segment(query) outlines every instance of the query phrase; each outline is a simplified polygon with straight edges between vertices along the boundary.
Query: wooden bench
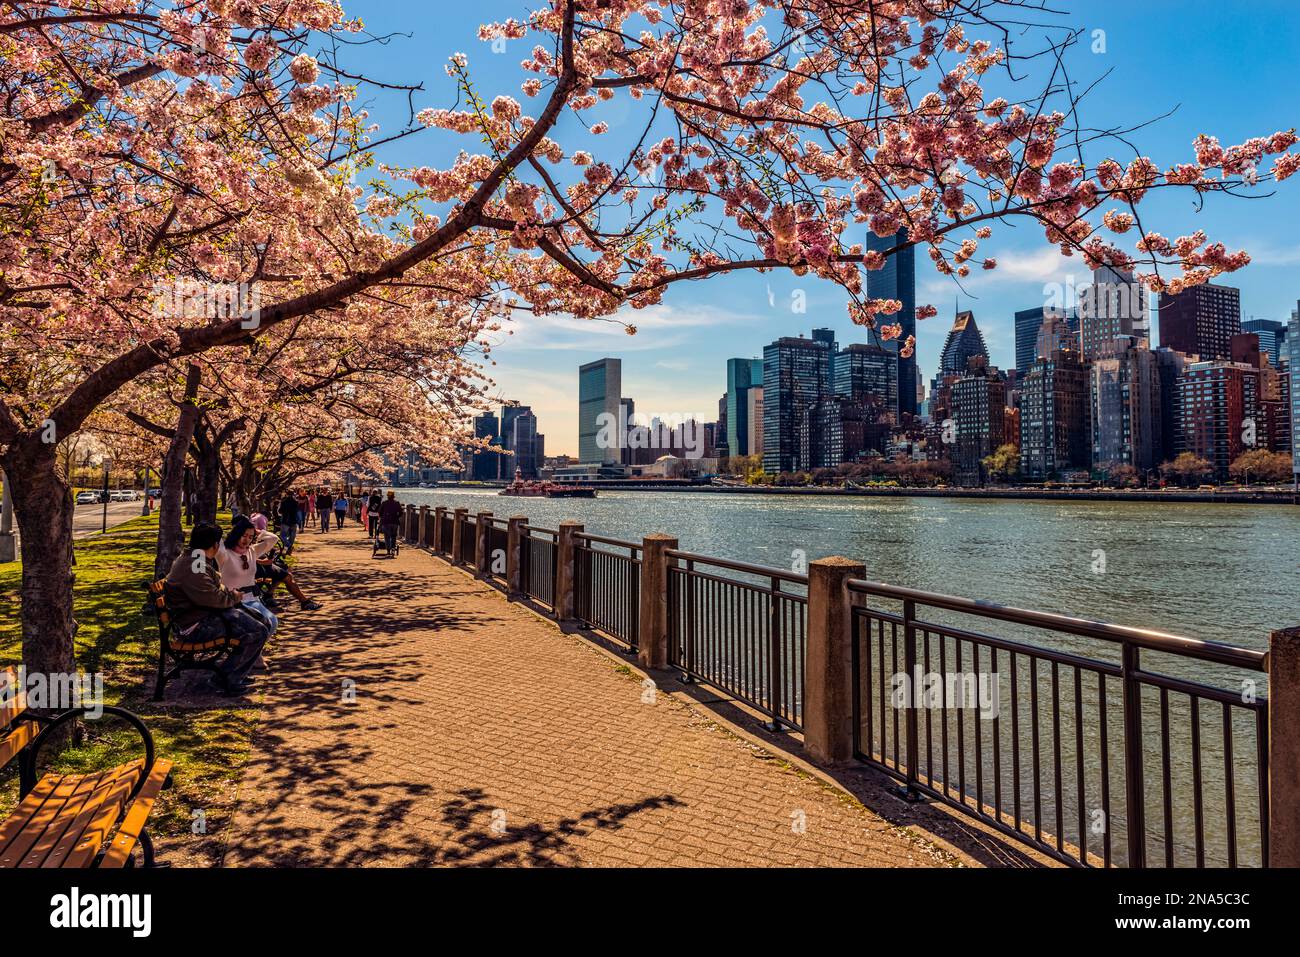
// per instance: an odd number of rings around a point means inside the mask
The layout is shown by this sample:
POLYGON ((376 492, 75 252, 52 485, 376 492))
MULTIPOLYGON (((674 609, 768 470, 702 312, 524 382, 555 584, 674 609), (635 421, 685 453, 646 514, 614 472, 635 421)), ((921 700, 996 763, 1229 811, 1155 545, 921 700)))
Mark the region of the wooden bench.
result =
POLYGON ((187 642, 183 637, 174 635, 171 625, 171 617, 166 604, 165 580, 161 579, 148 585, 149 604, 157 619, 159 630, 159 654, 156 683, 152 698, 156 701, 163 700, 166 683, 185 670, 205 670, 215 672, 224 656, 239 646, 239 639, 226 636, 203 641, 187 642), (168 669, 168 661, 174 664, 168 669))
POLYGON ((0 699, 0 769, 15 759, 19 762, 20 804, 0 825, 0 868, 24 867, 69 868, 135 866, 133 851, 139 845, 145 867, 159 866, 145 825, 160 792, 171 785, 171 760, 155 759, 153 738, 141 720, 129 711, 105 705, 102 712, 128 722, 141 736, 145 751, 144 757, 107 770, 80 774, 49 773, 37 780, 38 756, 43 745, 62 727, 85 716, 86 708, 69 709, 51 717, 30 712, 13 668, 0 670, 0 685, 6 692, 0 699))

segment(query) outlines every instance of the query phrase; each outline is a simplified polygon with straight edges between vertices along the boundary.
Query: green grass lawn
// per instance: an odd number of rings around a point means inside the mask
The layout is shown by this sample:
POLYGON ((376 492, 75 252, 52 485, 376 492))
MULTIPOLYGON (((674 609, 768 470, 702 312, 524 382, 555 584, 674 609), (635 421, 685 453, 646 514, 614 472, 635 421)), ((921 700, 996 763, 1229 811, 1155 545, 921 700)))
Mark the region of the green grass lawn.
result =
MULTIPOLYGON (((237 778, 247 758, 258 709, 247 704, 189 707, 147 700, 158 651, 158 633, 155 618, 145 610, 145 588, 151 577, 157 534, 157 515, 134 519, 99 535, 76 542, 75 620, 77 666, 87 672, 102 672, 106 704, 122 706, 142 717, 155 739, 157 753, 174 761, 174 787, 164 792, 151 817, 151 829, 157 841, 160 858, 165 859, 170 837, 185 836, 201 859, 219 860, 220 833, 229 822, 237 778), (204 811, 207 839, 190 837, 196 810, 204 811)), ((106 720, 100 725, 88 721, 84 738, 57 758, 58 767, 84 770, 115 765, 138 754, 138 736, 118 722, 106 720)), ((21 634, 18 615, 21 566, 15 562, 0 564, 0 607, 15 611, 0 618, 0 667, 21 663, 21 634)), ((0 773, 0 818, 18 802, 16 762, 0 773)), ((217 520, 228 527, 229 514, 217 520)))

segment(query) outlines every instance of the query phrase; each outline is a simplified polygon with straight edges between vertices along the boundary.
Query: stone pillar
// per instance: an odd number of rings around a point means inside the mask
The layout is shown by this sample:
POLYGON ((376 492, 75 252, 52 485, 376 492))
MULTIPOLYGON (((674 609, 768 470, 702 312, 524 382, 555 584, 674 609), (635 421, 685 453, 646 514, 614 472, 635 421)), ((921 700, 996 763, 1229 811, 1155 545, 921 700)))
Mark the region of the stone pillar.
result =
POLYGON ((558 527, 558 538, 555 596, 555 616, 561 623, 573 621, 575 615, 576 555, 576 545, 574 535, 584 530, 584 524, 571 521, 562 521, 558 527))
POLYGON ((491 511, 479 511, 476 516, 475 536, 475 572, 478 577, 489 577, 491 560, 490 549, 491 511))
POLYGON ((462 540, 467 531, 466 519, 468 512, 468 508, 456 508, 453 512, 452 547, 451 564, 461 564, 462 540))
POLYGON ((417 544, 421 546, 425 545, 428 527, 429 513, 429 507, 426 505, 419 505, 417 528, 418 532, 417 539, 417 544))
POLYGON ((441 554, 445 553, 450 546, 450 543, 443 540, 444 536, 444 519, 448 509, 444 506, 437 506, 434 511, 433 549, 436 553, 441 554))
POLYGON ((670 560, 664 553, 678 548, 678 539, 665 534, 655 533, 643 538, 642 555, 638 647, 638 661, 645 668, 666 668, 668 664, 668 572, 670 560))
POLYGON ((0 470, 0 478, 3 482, 3 499, 0 505, 0 563, 16 561, 16 538, 13 532, 13 503, 10 483, 6 475, 0 470))
POLYGON ((1271 632, 1268 657, 1269 819, 1269 867, 1300 868, 1300 736, 1295 733, 1300 724, 1300 626, 1271 632))
POLYGON ((525 516, 515 515, 508 518, 506 566, 506 581, 509 599, 516 600, 522 597, 524 591, 522 577, 522 546, 524 530, 528 520, 525 516))
POLYGON ((865 564, 841 557, 828 557, 809 564, 807 639, 804 709, 804 746, 814 760, 825 763, 845 761, 852 757, 852 665, 851 658, 852 624, 850 594, 845 586, 848 579, 865 577, 865 564))

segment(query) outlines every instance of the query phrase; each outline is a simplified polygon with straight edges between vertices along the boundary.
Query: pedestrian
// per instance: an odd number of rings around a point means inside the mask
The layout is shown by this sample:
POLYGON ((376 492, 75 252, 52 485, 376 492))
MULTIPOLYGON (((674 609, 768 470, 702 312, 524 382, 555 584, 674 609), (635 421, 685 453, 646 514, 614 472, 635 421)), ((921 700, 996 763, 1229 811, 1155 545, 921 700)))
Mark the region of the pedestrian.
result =
POLYGON ((316 495, 316 507, 321 523, 321 533, 329 532, 330 524, 330 514, 332 509, 333 499, 328 489, 321 488, 316 495))
POLYGON ((381 505, 378 511, 380 523, 387 552, 391 556, 396 546, 399 529, 403 514, 403 509, 400 503, 396 501, 394 491, 390 490, 387 494, 387 498, 381 505))
POLYGON ((382 499, 379 488, 376 488, 372 490, 367 503, 368 509, 368 534, 371 539, 377 538, 379 523, 379 511, 382 503, 382 499))
POLYGON ((308 516, 310 497, 309 493, 305 488, 298 493, 297 499, 299 506, 299 522, 298 526, 299 532, 304 531, 308 516))
POLYGON ((298 501, 292 490, 288 490, 279 507, 280 529, 280 538, 287 553, 291 555, 299 528, 299 508, 298 501))
POLYGON ((341 490, 333 505, 336 521, 336 528, 342 529, 346 513, 349 506, 349 501, 345 496, 341 490))

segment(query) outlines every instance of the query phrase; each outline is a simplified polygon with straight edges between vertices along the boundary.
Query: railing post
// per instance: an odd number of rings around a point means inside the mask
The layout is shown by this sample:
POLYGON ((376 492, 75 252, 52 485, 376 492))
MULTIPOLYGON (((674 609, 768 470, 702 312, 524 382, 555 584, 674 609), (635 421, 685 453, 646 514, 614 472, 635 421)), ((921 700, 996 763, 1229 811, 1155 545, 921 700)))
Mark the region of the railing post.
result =
POLYGON ((454 565, 461 565, 462 545, 462 539, 466 532, 466 520, 468 509, 464 507, 453 509, 452 548, 451 560, 454 565))
POLYGON ((564 521, 559 524, 557 539, 558 543, 554 610, 557 620, 562 623, 573 621, 575 614, 576 544, 574 535, 583 531, 585 526, 580 522, 564 521))
POLYGON ((1268 867, 1300 867, 1300 736, 1295 732, 1300 723, 1300 626, 1271 632, 1268 659, 1268 748, 1269 812, 1268 867))
POLYGON ((506 582, 508 597, 512 600, 517 600, 522 597, 523 591, 522 568, 522 554, 524 527, 528 521, 525 516, 516 515, 508 517, 506 560, 506 582))
POLYGON ((917 766, 919 761, 918 734, 918 713, 917 700, 921 690, 916 679, 918 674, 916 648, 915 603, 906 599, 903 603, 904 633, 904 669, 910 694, 904 708, 906 736, 906 749, 905 798, 913 802, 921 797, 916 789, 918 774, 917 766))
POLYGON ((854 677, 852 666, 852 621, 851 596, 846 586, 849 579, 865 577, 865 564, 841 557, 829 557, 809 563, 806 681, 803 717, 805 747, 814 760, 824 763, 840 762, 852 757, 853 730, 852 696, 854 677))
POLYGON ((423 546, 427 541, 427 528, 429 512, 429 507, 426 505, 420 505, 419 507, 417 527, 418 531, 417 540, 418 545, 423 546))
POLYGON ((1141 686, 1136 676, 1140 669, 1139 647, 1126 640, 1122 650, 1121 670, 1123 685, 1124 752, 1126 792, 1126 823, 1128 856, 1127 867, 1143 869, 1146 865, 1146 849, 1141 708, 1141 686))
POLYGON ((475 536, 475 571, 477 576, 486 578, 489 574, 491 560, 490 549, 490 539, 492 511, 479 511, 476 516, 475 536))
POLYGON ((780 600, 781 578, 773 576, 770 580, 770 587, 768 623, 768 702, 771 713, 770 720, 764 725, 770 732, 780 732, 781 724, 777 716, 780 709, 781 663, 782 621, 780 600))
POLYGON ((643 539, 641 559, 641 586, 639 604, 638 662, 646 668, 666 668, 668 663, 669 610, 668 605, 668 572, 669 560, 664 552, 678 548, 678 539, 664 534, 651 534, 643 539))
POLYGON ((444 521, 447 510, 446 506, 437 506, 434 511, 433 549, 435 553, 442 554, 446 552, 449 544, 443 540, 444 521))

